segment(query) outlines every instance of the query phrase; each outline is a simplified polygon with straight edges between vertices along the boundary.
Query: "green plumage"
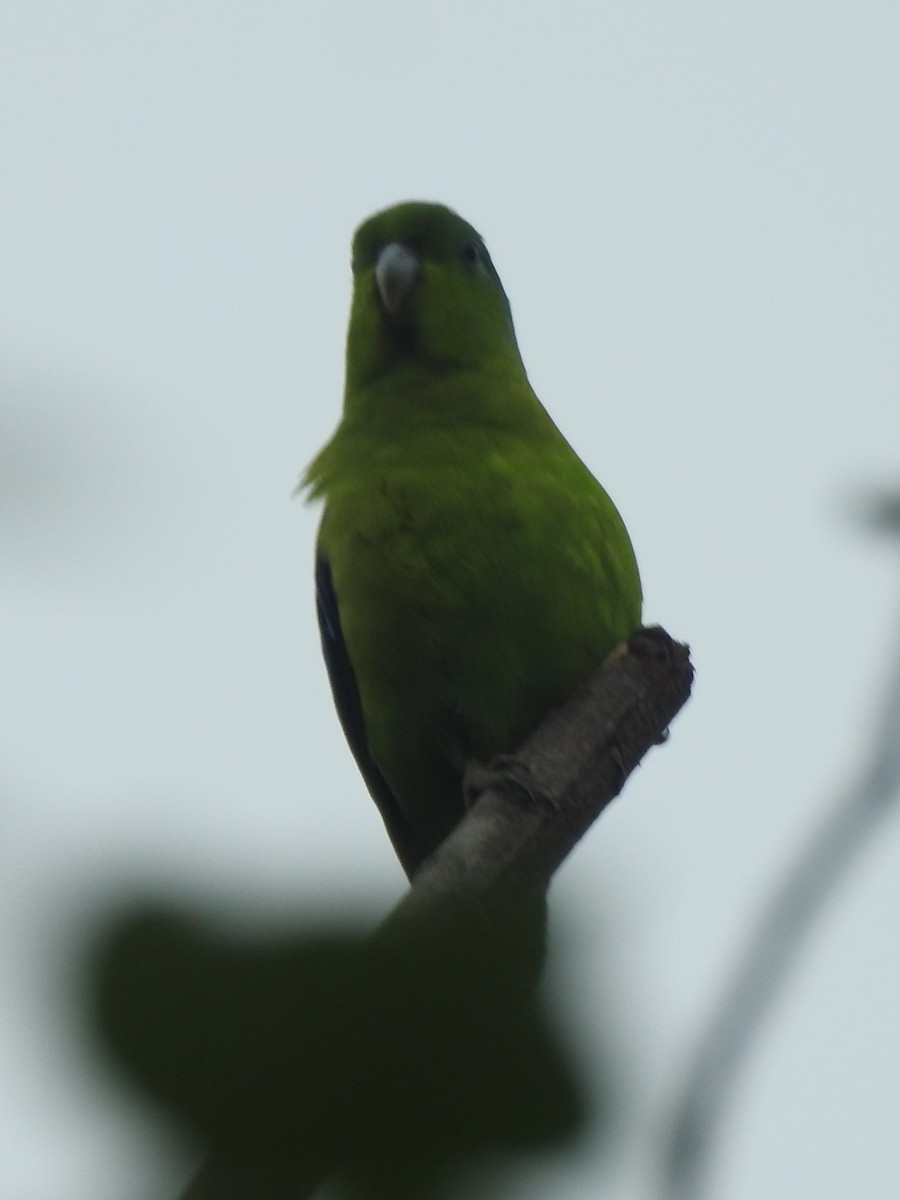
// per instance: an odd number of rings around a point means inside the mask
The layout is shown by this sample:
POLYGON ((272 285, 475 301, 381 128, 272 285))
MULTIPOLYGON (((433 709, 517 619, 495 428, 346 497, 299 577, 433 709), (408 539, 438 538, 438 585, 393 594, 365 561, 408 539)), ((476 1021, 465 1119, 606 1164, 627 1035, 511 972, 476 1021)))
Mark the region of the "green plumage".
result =
POLYGON ((325 503, 318 540, 320 624, 336 701, 354 751, 408 873, 439 844, 463 813, 462 776, 466 763, 513 750, 551 707, 563 700, 641 620, 640 580, 628 533, 613 503, 562 436, 533 392, 519 356, 508 301, 480 236, 456 214, 438 205, 406 203, 378 214, 359 227, 353 245, 354 290, 347 345, 347 374, 343 417, 333 437, 306 471, 304 485, 325 503))

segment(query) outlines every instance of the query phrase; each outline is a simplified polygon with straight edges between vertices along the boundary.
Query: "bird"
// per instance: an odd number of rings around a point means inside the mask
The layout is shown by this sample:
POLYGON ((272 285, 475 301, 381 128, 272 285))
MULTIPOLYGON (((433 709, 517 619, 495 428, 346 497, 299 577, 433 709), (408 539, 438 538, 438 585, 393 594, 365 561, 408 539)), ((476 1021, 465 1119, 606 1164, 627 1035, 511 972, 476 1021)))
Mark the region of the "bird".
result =
POLYGON ((465 814, 464 778, 469 767, 512 752, 550 709, 560 703, 640 624, 642 595, 639 571, 629 534, 613 502, 561 433, 530 385, 516 339, 509 301, 483 239, 467 221, 442 204, 409 200, 378 212, 359 225, 352 243, 353 288, 346 347, 346 373, 342 415, 331 439, 308 466, 300 483, 309 500, 324 500, 316 544, 316 606, 323 652, 337 711, 351 750, 407 876, 411 878, 465 814))

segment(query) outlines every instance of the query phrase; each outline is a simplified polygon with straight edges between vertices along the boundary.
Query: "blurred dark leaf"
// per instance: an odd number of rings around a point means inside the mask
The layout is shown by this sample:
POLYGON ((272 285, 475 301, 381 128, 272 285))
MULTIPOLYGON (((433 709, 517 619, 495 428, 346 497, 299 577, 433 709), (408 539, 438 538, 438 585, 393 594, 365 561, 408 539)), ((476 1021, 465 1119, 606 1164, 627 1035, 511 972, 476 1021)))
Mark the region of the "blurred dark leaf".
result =
POLYGON ((282 1176, 315 1180, 338 1169, 371 1196, 427 1196, 451 1167, 476 1154, 544 1148, 570 1140, 584 1123, 585 1099, 534 989, 543 932, 543 914, 530 912, 517 929, 489 930, 470 922, 433 940, 367 937, 358 931, 308 927, 282 937, 255 940, 217 935, 188 918, 146 907, 115 923, 96 962, 93 977, 98 1028, 120 1066, 203 1139, 208 1148, 238 1161, 259 1163, 282 1176))

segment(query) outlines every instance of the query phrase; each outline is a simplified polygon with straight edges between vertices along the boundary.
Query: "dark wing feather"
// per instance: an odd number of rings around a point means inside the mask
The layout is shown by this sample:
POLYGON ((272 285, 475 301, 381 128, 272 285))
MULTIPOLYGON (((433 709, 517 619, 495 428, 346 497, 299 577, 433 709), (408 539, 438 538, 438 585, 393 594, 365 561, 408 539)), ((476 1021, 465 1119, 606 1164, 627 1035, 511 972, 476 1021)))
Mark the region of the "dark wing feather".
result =
POLYGON ((341 628, 338 604, 327 559, 320 553, 316 559, 315 573, 317 614, 323 652, 337 712, 348 743, 368 788, 380 811, 392 843, 407 875, 411 877, 423 857, 412 831, 384 778, 371 756, 367 744, 364 717, 354 671, 348 655, 341 628))

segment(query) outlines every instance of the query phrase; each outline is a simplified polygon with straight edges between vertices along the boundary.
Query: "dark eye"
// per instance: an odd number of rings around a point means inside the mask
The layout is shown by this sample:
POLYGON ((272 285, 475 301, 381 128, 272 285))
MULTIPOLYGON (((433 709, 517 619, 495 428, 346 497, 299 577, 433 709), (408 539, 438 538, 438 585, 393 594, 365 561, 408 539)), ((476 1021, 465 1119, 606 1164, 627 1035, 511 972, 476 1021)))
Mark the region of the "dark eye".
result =
POLYGON ((466 263, 472 265, 476 264, 480 258, 478 246, 474 243, 469 242, 462 247, 461 254, 462 260, 466 263))

